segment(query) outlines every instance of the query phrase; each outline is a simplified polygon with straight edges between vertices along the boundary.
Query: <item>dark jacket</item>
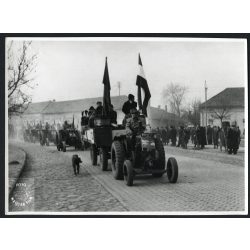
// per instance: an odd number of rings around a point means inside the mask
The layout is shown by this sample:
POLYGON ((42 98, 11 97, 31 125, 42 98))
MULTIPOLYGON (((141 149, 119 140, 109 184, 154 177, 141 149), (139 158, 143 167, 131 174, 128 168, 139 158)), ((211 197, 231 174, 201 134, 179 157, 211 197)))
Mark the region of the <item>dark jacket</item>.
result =
POLYGON ((97 116, 101 116, 103 112, 103 106, 98 106, 95 111, 95 115, 97 116))
POLYGON ((133 109, 137 108, 137 103, 135 102, 129 103, 131 102, 127 101, 123 104, 122 110, 125 115, 129 114, 131 109, 133 109))
POLYGON ((110 117, 111 123, 113 123, 117 124, 117 112, 113 110, 111 110, 110 113, 110 117))

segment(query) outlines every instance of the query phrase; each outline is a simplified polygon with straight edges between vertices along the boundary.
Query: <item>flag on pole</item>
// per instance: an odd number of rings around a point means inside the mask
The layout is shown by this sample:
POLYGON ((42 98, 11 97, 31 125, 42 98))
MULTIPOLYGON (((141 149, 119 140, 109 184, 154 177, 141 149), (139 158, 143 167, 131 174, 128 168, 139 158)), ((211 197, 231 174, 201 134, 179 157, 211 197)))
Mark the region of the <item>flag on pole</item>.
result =
POLYGON ((106 56, 105 67, 103 81, 104 86, 103 103, 103 115, 105 116, 109 114, 111 102, 110 93, 110 88, 111 90, 109 76, 108 69, 107 58, 106 56))
POLYGON ((144 72, 142 63, 141 58, 139 53, 139 72, 137 76, 136 84, 138 87, 138 103, 139 109, 141 109, 143 114, 147 117, 147 109, 148 103, 151 97, 150 91, 148 85, 144 72), (144 92, 144 99, 142 103, 141 92, 141 88, 144 92))

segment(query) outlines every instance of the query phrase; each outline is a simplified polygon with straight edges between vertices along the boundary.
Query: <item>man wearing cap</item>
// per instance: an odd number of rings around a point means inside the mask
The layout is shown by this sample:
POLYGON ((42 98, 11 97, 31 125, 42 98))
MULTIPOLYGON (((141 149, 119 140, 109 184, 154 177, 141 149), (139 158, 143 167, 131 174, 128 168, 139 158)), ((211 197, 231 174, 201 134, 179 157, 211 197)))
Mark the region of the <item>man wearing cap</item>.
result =
POLYGON ((128 96, 128 101, 126 101, 123 105, 122 110, 125 115, 129 115, 130 114, 130 110, 132 109, 136 109, 137 108, 137 104, 134 100, 134 95, 130 94, 128 96))
POLYGON ((103 109, 102 102, 100 101, 97 102, 96 113, 95 111, 96 115, 97 116, 101 116, 103 112, 103 109))
POLYGON ((139 138, 136 137, 145 130, 146 126, 145 120, 141 120, 139 114, 139 110, 138 112, 135 108, 130 110, 131 117, 128 118, 126 122, 126 130, 128 138, 128 146, 131 150, 132 156, 134 160, 135 163, 139 163, 140 161, 140 142, 139 138))
POLYGON ((91 128, 95 127, 94 126, 94 120, 96 111, 95 110, 93 106, 91 106, 89 110, 89 114, 88 112, 89 116, 88 126, 91 128))

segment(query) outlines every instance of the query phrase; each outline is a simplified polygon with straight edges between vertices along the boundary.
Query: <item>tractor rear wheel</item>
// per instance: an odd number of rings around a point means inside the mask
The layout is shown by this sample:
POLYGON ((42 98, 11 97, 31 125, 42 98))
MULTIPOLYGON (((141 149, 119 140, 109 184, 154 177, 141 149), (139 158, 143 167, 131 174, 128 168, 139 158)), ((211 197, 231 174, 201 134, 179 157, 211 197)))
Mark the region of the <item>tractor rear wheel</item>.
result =
POLYGON ((123 146, 120 141, 115 141, 112 143, 111 150, 111 163, 112 171, 114 178, 118 180, 118 179, 121 180, 123 179, 123 167, 124 159, 125 155, 123 146))
POLYGON ((124 179, 125 182, 127 186, 132 186, 133 184, 134 174, 132 164, 130 160, 126 160, 124 163, 123 167, 124 179))
POLYGON ((95 144, 91 144, 90 150, 90 154, 91 160, 93 166, 97 165, 97 149, 95 144))
POLYGON ((100 163, 102 171, 107 171, 108 165, 108 149, 106 147, 102 147, 100 150, 100 163))
POLYGON ((178 165, 176 159, 174 157, 170 157, 168 160, 167 165, 167 175, 170 182, 171 183, 175 183, 177 182, 178 174, 178 165))

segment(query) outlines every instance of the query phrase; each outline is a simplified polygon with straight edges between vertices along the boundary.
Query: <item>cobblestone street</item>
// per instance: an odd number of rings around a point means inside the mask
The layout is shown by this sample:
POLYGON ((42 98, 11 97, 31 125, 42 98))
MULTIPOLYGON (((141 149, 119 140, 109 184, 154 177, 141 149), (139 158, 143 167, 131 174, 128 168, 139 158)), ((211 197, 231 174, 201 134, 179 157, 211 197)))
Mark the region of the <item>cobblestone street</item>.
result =
MULTIPOLYGON (((166 157, 175 156, 179 166, 179 177, 176 184, 170 184, 165 174, 162 178, 154 178, 150 176, 139 176, 135 178, 134 186, 128 188, 122 181, 118 181, 113 178, 111 171, 102 172, 99 166, 90 166, 89 151, 75 151, 69 147, 66 153, 58 152, 55 146, 43 147, 37 144, 20 143, 18 146, 25 150, 28 154, 27 165, 22 175, 22 178, 27 178, 34 181, 34 202, 33 207, 30 207, 29 211, 77 211, 81 212, 88 211, 160 211, 172 212, 185 211, 243 211, 245 205, 244 201, 245 197, 244 172, 244 152, 240 151, 238 155, 228 155, 218 150, 211 149, 207 149, 203 151, 186 150, 165 146, 166 157), (80 175, 75 178, 71 165, 71 156, 76 153, 82 158, 83 163, 81 164, 80 175)), ((10 204, 10 211, 22 210, 10 204)))
POLYGON ((31 195, 34 199, 32 203, 28 206, 22 207, 17 206, 10 202, 10 211, 40 211, 44 212, 48 211, 57 212, 55 211, 66 212, 72 211, 76 212, 93 211, 126 211, 126 208, 97 182, 93 178, 86 170, 85 168, 81 168, 79 176, 74 176, 71 162, 71 158, 57 151, 56 147, 52 146, 48 148, 35 144, 24 143, 19 145, 21 147, 27 152, 27 164, 19 182, 32 183, 32 190, 31 195))

